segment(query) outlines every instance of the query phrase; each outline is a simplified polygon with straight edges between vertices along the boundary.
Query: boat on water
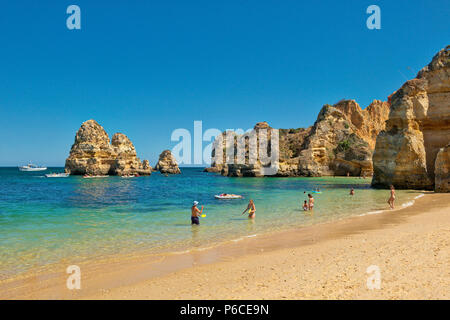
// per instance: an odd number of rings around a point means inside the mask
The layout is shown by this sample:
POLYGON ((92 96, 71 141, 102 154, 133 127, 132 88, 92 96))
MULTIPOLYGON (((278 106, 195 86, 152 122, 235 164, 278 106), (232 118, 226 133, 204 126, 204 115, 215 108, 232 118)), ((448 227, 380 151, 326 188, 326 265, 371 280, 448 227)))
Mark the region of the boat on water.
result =
POLYGON ((227 194, 223 193, 225 194, 215 195, 216 200, 217 199, 241 199, 244 198, 240 195, 232 194, 227 194))
POLYGON ((48 174, 46 174, 44 175, 48 178, 64 178, 69 176, 69 174, 67 173, 52 173, 48 174))
POLYGON ((20 171, 43 171, 47 170, 47 167, 42 167, 35 165, 31 163, 27 164, 29 165, 24 166, 20 166, 18 167, 20 171))

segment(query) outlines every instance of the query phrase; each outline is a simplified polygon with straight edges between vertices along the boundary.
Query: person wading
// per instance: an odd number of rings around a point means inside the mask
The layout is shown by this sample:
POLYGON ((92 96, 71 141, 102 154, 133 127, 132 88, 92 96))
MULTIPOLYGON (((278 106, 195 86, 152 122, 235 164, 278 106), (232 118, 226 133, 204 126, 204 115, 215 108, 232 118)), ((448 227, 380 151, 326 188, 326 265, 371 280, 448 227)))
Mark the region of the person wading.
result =
POLYGON ((193 205, 191 208, 191 224, 194 225, 198 225, 200 224, 199 219, 203 211, 203 204, 200 210, 197 208, 198 202, 194 200, 193 205))

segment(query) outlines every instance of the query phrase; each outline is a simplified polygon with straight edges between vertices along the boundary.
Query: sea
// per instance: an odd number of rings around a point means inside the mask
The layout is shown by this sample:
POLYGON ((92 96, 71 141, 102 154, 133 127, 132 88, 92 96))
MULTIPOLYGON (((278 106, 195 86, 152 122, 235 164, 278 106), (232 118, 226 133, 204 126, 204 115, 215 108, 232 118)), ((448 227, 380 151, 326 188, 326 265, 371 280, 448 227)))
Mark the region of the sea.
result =
MULTIPOLYGON (((278 177, 248 178, 224 177, 214 173, 203 172, 203 168, 181 168, 182 174, 165 176, 155 172, 150 176, 133 178, 111 177, 86 179, 80 176, 72 176, 65 178, 46 178, 45 173, 63 172, 65 168, 52 168, 39 172, 22 172, 15 168, 0 168, 0 280, 11 278, 35 268, 40 268, 76 257, 77 261, 102 258, 118 254, 180 252, 194 248, 206 248, 227 241, 234 241, 263 234, 340 220, 348 217, 379 213, 388 208, 389 191, 370 188, 370 179, 354 177, 282 178, 278 177), (190 219, 192 202, 197 200, 204 208, 205 217, 200 219, 200 226, 192 226, 190 219), (318 188, 322 193, 314 193, 315 206, 312 212, 302 210, 302 206, 307 194, 318 188), (242 214, 250 199, 254 200, 256 207, 256 217, 253 221, 242 214), (219 200, 213 196, 222 193, 242 194, 243 199, 219 200), (356 191, 354 196, 349 195, 351 187, 356 191)), ((412 205, 422 194, 418 191, 398 190, 396 203, 399 207, 412 205)))

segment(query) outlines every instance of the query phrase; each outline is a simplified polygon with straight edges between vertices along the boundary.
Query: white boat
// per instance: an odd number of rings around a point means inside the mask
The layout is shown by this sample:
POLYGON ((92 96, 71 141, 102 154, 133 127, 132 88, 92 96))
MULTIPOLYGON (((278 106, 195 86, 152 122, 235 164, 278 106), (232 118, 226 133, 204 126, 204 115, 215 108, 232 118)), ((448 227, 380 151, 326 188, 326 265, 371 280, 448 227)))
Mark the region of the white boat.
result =
POLYGON ((244 198, 240 195, 232 194, 222 194, 218 195, 215 195, 215 198, 218 199, 239 199, 244 198))
POLYGON ((52 173, 48 174, 46 174, 44 175, 48 178, 64 178, 69 176, 69 174, 67 173, 52 173))
POLYGON ((47 170, 47 167, 42 167, 29 163, 28 165, 24 166, 20 166, 19 169, 21 171, 43 171, 47 170))

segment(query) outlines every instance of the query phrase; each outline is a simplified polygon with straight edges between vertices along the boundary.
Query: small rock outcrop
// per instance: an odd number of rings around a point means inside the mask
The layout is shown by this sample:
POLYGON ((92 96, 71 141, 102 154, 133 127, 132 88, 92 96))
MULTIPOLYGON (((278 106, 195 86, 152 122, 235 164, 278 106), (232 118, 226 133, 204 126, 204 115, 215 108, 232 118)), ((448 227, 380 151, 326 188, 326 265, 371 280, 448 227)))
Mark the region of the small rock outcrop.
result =
POLYGON ((397 91, 391 97, 391 109, 385 130, 378 135, 373 159, 374 171, 372 185, 376 187, 387 187, 392 184, 397 188, 412 189, 432 189, 439 184, 439 189, 442 190, 442 178, 446 169, 440 166, 445 165, 445 148, 450 141, 450 45, 435 55, 431 62, 419 72, 416 78, 408 81, 397 91), (437 156, 441 149, 444 148, 442 158, 438 161, 437 156), (435 181, 437 172, 439 175, 439 183, 435 181))
POLYGON ((98 124, 95 120, 88 120, 82 124, 76 135, 75 140, 65 164, 65 171, 73 175, 132 175, 136 174, 143 175, 151 175, 151 168, 147 160, 141 161, 137 157, 135 147, 126 135, 117 132, 113 137, 111 143, 108 135, 102 126, 98 124))
POLYGON ((182 172, 181 171, 178 166, 177 162, 175 158, 172 154, 170 150, 165 150, 160 154, 158 162, 155 167, 154 169, 155 171, 159 171, 164 174, 179 174, 182 172))

